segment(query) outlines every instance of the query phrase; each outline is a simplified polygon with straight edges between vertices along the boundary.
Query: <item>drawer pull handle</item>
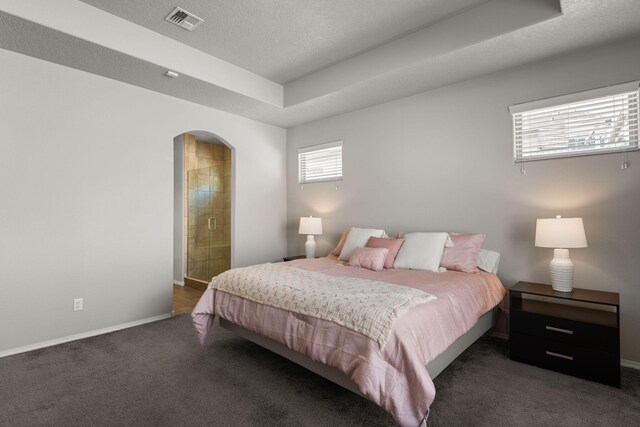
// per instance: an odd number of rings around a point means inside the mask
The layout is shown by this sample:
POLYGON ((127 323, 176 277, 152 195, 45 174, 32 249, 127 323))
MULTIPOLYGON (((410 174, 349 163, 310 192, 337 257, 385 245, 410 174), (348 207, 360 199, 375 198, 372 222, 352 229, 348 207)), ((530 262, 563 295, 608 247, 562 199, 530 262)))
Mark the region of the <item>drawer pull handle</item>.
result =
POLYGON ((573 335, 571 334, 575 333, 571 330, 559 328, 547 325, 544 327, 548 330, 561 333, 573 335))
POLYGON ((546 350, 546 355, 555 357, 567 360, 573 361, 573 356, 570 356, 553 352, 546 350))

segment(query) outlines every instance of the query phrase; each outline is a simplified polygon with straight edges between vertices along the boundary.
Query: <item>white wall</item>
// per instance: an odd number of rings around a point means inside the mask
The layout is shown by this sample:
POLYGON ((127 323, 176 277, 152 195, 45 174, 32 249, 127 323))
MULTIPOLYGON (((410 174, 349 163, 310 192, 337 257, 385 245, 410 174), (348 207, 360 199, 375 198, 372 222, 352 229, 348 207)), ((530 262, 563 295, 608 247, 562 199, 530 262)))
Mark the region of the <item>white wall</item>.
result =
POLYGON ((171 312, 173 248, 174 137, 188 130, 205 130, 220 136, 235 147, 235 189, 233 258, 236 266, 279 259, 285 252, 286 187, 285 180, 285 130, 94 75, 0 49, 0 272, 0 352, 171 312), (72 299, 84 297, 84 311, 72 312, 72 299))
POLYGON ((173 283, 184 285, 184 241, 184 196, 183 191, 185 175, 184 166, 184 134, 174 137, 174 183, 173 240, 173 283))
POLYGON ((299 126, 288 130, 287 140, 288 228, 288 251, 290 255, 304 253, 304 237, 297 234, 298 217, 307 215, 322 216, 325 234, 317 237, 319 255, 327 254, 335 244, 342 230, 351 226, 382 227, 389 231, 442 231, 484 232, 488 235, 485 246, 502 252, 500 276, 507 287, 520 280, 548 282, 548 265, 553 250, 534 247, 535 219, 557 215, 584 217, 589 247, 570 251, 576 267, 575 286, 621 292, 622 358, 640 362, 640 345, 637 333, 640 328, 640 261, 640 152, 630 153, 631 168, 620 170, 621 154, 603 155, 529 163, 527 175, 522 175, 512 159, 512 132, 509 105, 591 88, 640 79, 640 38, 614 44, 500 72, 366 109, 299 126), (301 190, 297 182, 297 147, 343 139, 343 164, 344 178, 337 192, 333 183, 308 184, 301 190))

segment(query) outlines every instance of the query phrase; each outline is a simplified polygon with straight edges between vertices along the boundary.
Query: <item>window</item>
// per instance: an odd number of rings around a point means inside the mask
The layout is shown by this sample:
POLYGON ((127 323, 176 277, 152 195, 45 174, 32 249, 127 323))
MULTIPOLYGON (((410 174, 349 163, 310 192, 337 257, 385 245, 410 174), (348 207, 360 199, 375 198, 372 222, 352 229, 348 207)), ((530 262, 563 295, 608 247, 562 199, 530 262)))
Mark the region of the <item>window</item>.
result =
POLYGON ((514 146, 514 161, 519 162, 585 155, 638 150, 638 110, 639 86, 638 82, 633 82, 516 105, 509 108, 513 118, 514 146))
POLYGON ((342 140, 298 149, 299 177, 299 183, 303 184, 315 182, 342 180, 342 140))

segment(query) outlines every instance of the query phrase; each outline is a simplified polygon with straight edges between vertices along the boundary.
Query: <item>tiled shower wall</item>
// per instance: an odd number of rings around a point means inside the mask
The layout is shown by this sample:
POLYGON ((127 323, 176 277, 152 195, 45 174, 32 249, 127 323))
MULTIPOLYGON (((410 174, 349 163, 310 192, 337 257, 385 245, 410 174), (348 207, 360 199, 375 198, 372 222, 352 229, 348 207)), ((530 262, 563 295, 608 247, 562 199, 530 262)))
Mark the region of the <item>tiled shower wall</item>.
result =
POLYGON ((185 270, 188 277, 209 281, 213 277, 230 268, 231 230, 231 151, 225 144, 199 141, 193 136, 188 134, 184 136, 185 184, 184 192, 185 220, 184 228, 187 232, 184 240, 185 256, 185 270), (208 227, 208 218, 214 216, 218 225, 215 231, 210 231, 208 227))

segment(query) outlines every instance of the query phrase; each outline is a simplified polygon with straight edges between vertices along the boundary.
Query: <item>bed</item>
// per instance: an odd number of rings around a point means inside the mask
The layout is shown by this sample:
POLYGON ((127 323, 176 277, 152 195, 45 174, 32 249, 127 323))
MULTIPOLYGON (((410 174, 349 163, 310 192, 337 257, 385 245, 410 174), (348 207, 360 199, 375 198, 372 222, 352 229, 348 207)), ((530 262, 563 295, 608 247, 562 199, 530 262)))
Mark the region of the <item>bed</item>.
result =
POLYGON ((495 318, 495 309, 506 293, 503 285, 495 274, 483 271, 472 273, 449 271, 438 273, 430 271, 402 269, 387 269, 376 271, 349 266, 334 255, 322 258, 298 260, 279 264, 283 268, 313 273, 344 280, 358 280, 382 282, 396 286, 417 289, 434 297, 428 301, 411 306, 395 319, 386 340, 377 342, 373 339, 336 323, 261 303, 210 287, 203 295, 192 314, 199 338, 202 344, 213 327, 215 315, 220 318, 220 326, 275 352, 374 402, 390 413, 399 425, 414 427, 426 423, 430 405, 435 397, 433 379, 464 350, 493 326, 495 318))

